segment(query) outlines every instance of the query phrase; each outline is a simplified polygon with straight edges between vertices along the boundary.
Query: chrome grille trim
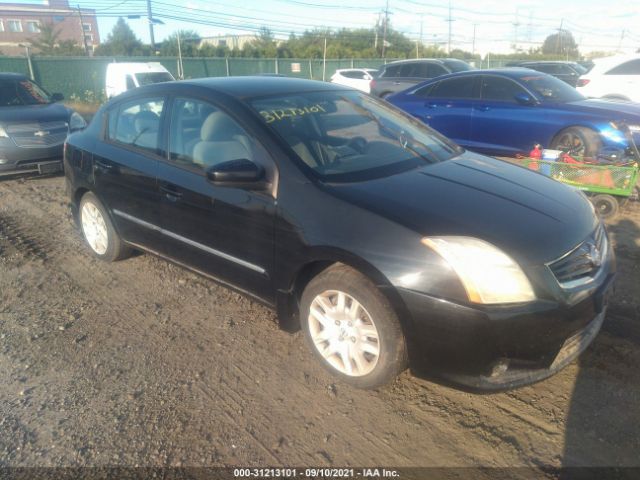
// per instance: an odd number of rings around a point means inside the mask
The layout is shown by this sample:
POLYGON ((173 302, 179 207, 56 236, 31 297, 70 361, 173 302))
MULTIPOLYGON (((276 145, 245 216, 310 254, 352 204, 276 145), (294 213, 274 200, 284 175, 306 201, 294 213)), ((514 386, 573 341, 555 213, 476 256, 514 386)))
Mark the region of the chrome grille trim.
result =
POLYGON ((607 260, 608 242, 604 226, 600 223, 592 234, 582 243, 558 259, 547 264, 562 288, 572 288, 589 283, 593 280, 600 270, 602 265, 607 260))
POLYGON ((6 130, 7 134, 11 137, 16 146, 24 148, 38 148, 62 145, 67 137, 68 131, 68 123, 64 121, 55 121, 53 122, 35 122, 11 124, 7 125, 6 130))

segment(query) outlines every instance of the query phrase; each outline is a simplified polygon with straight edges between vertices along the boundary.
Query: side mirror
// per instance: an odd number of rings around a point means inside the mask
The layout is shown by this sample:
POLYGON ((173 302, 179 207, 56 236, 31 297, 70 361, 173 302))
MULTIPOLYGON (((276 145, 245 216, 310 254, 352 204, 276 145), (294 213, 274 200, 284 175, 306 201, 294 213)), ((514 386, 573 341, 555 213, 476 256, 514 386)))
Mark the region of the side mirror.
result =
POLYGON ((266 186, 265 173, 264 168, 260 165, 247 159, 237 159, 223 162, 212 166, 206 172, 207 178, 215 185, 249 189, 261 189, 266 186))
POLYGON ((50 97, 53 102, 58 102, 64 100, 64 95, 61 93, 52 93, 50 97))
POLYGON ((522 105, 534 105, 537 103, 535 99, 530 94, 523 92, 516 94, 514 97, 517 102, 522 105))

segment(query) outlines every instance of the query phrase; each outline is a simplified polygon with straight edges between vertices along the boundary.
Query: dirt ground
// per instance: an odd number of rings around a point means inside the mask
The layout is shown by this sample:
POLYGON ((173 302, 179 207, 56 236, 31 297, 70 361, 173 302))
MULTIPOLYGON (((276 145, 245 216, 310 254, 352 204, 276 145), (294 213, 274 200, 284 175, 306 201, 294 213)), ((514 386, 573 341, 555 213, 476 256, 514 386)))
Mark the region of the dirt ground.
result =
POLYGON ((551 379, 516 391, 490 395, 474 395, 403 375, 392 386, 374 391, 359 391, 335 382, 312 358, 299 334, 291 335, 278 330, 273 312, 237 294, 148 254, 111 265, 92 259, 72 224, 62 177, 5 180, 0 183, 0 466, 259 466, 274 465, 393 466, 640 466, 640 203, 631 203, 610 226, 620 263, 617 289, 600 336, 579 360, 551 379))

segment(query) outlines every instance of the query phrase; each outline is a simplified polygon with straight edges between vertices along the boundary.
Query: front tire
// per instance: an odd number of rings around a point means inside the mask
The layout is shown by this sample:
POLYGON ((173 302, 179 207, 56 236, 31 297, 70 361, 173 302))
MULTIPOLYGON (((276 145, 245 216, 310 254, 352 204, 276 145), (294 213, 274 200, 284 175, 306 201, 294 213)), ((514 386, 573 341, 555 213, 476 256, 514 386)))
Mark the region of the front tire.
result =
POLYGON ((339 264, 329 268, 311 280, 302 294, 300 310, 301 325, 306 340, 314 355, 326 369, 346 383, 359 388, 375 388, 389 383, 407 367, 407 353, 405 339, 397 315, 385 297, 369 279, 346 265, 339 264))
POLYGON ((98 198, 92 192, 88 192, 82 197, 79 208, 79 222, 85 241, 89 247, 92 254, 96 257, 107 262, 111 262, 125 258, 130 254, 130 248, 124 244, 115 229, 107 213, 105 208, 98 198))
POLYGON ((602 146, 602 142, 598 133, 590 129, 582 127, 570 127, 558 133, 551 143, 550 149, 560 150, 571 155, 590 157, 596 157, 602 146))

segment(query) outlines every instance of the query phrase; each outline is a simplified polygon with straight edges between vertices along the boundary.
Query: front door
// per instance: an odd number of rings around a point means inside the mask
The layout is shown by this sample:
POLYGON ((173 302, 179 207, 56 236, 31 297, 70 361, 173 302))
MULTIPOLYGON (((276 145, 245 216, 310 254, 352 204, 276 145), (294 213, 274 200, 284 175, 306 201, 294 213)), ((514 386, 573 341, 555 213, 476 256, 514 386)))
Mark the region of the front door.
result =
POLYGON ((271 192, 213 185, 207 178, 206 170, 218 163, 245 158, 263 165, 269 179, 276 175, 276 170, 268 155, 232 117, 216 106, 198 99, 177 98, 172 102, 169 133, 169 159, 160 163, 158 174, 158 184, 161 196, 162 224, 163 234, 167 237, 166 254, 175 260, 268 301, 273 301, 275 293, 271 279, 273 275, 275 199, 271 192))

